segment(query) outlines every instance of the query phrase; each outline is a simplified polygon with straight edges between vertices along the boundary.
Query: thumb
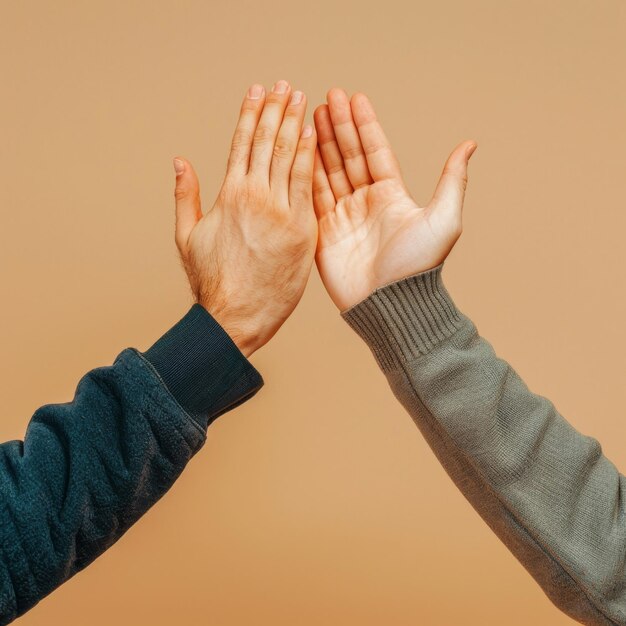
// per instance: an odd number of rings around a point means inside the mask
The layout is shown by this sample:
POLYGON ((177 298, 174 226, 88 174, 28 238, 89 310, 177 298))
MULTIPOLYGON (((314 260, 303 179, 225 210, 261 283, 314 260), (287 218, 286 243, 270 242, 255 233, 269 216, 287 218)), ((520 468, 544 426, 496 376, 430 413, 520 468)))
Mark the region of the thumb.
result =
POLYGON ((177 156, 174 160, 174 166, 176 174, 175 196, 176 208, 176 216, 175 239, 179 251, 185 254, 189 237, 194 227, 202 216, 198 178, 192 166, 187 160, 177 156))
POLYGON ((462 211, 465 192, 467 184, 467 174, 468 162, 477 147, 476 141, 469 140, 461 143, 455 148, 448 158, 430 204, 436 210, 446 214, 450 218, 460 219, 462 211))

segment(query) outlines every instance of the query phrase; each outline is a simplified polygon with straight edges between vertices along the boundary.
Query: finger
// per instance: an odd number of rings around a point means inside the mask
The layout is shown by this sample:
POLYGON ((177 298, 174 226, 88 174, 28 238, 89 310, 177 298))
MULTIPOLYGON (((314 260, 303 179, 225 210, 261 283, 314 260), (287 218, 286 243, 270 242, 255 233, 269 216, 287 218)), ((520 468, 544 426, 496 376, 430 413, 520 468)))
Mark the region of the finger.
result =
POLYGON ((227 168, 227 175, 245 175, 248 171, 252 142, 263 107, 265 99, 265 88, 259 84, 254 84, 248 90, 241 106, 240 115, 233 137, 227 168))
POLYGON ((328 92, 327 98, 330 116, 338 146, 340 150, 347 175, 353 188, 355 189, 373 182, 369 171, 367 162, 357 128, 354 122, 349 99, 346 93, 342 89, 334 88, 328 92))
POLYGON ((274 148, 270 168, 270 186, 275 189, 284 190, 286 196, 288 194, 290 175, 298 147, 306 108, 306 96, 300 91, 294 91, 286 108, 274 148))
POLYGON ((460 218, 462 211, 465 192, 467 184, 467 173, 468 163, 477 146, 476 142, 468 140, 456 147, 447 160, 430 205, 438 210, 446 212, 452 217, 460 218))
POLYGON ((318 219, 334 209, 337 204, 328 180, 319 149, 315 149, 312 191, 314 208, 318 219))
POLYGON ((400 167, 381 126, 377 119, 374 109, 369 100, 364 94, 357 93, 352 96, 351 103, 352 114, 357 128, 366 157, 370 174, 374 181, 396 178, 401 178, 400 167))
POLYGON ((263 86, 259 84, 254 84, 249 89, 241 106, 240 116, 233 137, 227 169, 227 174, 233 175, 243 175, 247 173, 249 166, 251 148, 254 135, 262 112, 265 99, 265 90, 263 86))
POLYGON ((194 227, 202 217, 199 184, 197 176, 191 164, 181 157, 175 157, 174 162, 176 177, 175 193, 176 213, 175 240, 178 248, 182 254, 186 253, 188 239, 194 227))
POLYGON ((343 159, 337 143, 329 111, 328 105, 321 105, 314 111, 314 120, 318 138, 318 143, 325 170, 334 195, 337 200, 346 195, 352 193, 353 189, 344 167, 343 159))
POLYGON ((303 129, 299 139, 297 150, 290 173, 289 188, 289 203, 292 208, 312 208, 312 184, 314 164, 314 158, 317 142, 317 137, 315 131, 311 125, 306 125, 303 129))
POLYGON ((282 122, 284 113, 291 91, 290 85, 285 80, 279 80, 272 88, 271 93, 267 95, 264 108, 255 131, 251 154, 249 171, 265 177, 269 175, 270 165, 278 132, 282 122))

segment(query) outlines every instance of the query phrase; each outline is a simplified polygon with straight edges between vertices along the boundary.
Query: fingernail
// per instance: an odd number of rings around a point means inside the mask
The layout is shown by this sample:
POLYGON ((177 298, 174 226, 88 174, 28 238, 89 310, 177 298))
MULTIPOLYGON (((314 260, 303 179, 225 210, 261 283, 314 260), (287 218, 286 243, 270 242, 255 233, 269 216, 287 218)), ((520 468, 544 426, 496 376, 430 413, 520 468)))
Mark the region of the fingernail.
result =
POLYGON ((301 91, 296 91, 292 94, 289 105, 296 105, 300 103, 302 101, 303 97, 303 92, 301 91))
POLYGON ((181 175, 185 170, 185 166, 184 162, 180 159, 179 158, 175 158, 173 162, 175 171, 177 176, 181 175))
POLYGON ((256 100, 261 98, 263 94, 264 90, 263 86, 259 84, 254 84, 249 88, 247 96, 250 99, 256 100))
POLYGON ((473 154, 477 147, 477 144, 473 143, 475 144, 470 145, 467 150, 466 153, 466 158, 469 159, 473 154))
POLYGON ((302 132, 302 138, 306 138, 310 137, 313 133, 313 129, 311 125, 305 125, 302 132))
POLYGON ((272 86, 272 91, 277 94, 285 94, 289 86, 288 82, 283 80, 280 80, 272 86))

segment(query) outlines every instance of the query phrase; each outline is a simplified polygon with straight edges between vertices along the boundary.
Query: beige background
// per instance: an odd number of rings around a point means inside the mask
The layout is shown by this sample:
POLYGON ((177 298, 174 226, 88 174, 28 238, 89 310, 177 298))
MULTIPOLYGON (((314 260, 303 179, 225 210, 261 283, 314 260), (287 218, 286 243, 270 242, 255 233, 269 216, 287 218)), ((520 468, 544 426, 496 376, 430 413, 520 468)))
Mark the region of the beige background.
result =
MULTIPOLYGON (((471 166, 464 235, 447 263, 445 279, 459 305, 534 390, 549 397, 582 432, 595 435, 618 466, 626 468, 626 437, 624 367, 626 300, 623 287, 625 273, 626 3, 611 1, 333 2, 252 2, 58 0, 3 3, 0 22, 0 167, 2 322, 0 326, 2 399, 1 441, 21 437, 31 414, 40 404, 70 400, 79 377, 94 366, 109 364, 126 345, 145 349, 184 313, 191 302, 173 243, 172 157, 179 152, 196 163, 208 205, 218 188, 240 99, 250 82, 288 78, 316 104, 333 84, 369 93, 377 107, 417 199, 428 199, 448 151, 468 136, 480 142, 471 166)), ((211 426, 207 444, 172 491, 109 552, 43 602, 22 620, 23 625, 297 625, 378 626, 482 624, 567 624, 539 588, 484 525, 442 471, 404 410, 394 400, 368 351, 337 314, 314 274, 300 306, 272 343, 253 357, 267 384, 254 400, 211 426)))

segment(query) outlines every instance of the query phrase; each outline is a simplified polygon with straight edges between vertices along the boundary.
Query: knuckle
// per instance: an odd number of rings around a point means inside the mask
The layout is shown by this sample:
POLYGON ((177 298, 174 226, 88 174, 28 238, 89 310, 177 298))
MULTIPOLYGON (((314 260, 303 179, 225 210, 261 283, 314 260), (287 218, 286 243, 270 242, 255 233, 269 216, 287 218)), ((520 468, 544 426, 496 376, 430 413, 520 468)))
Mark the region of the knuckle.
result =
POLYGON ((313 186, 313 195, 316 197, 320 197, 326 194, 331 191, 331 186, 327 183, 320 183, 316 182, 313 186))
POLYGON ((293 147, 292 143, 284 139, 280 139, 274 144, 273 155, 274 158, 280 160, 288 158, 293 152, 293 147))
POLYGON ((260 104, 260 100, 257 99, 245 98, 242 104, 241 109, 241 116, 247 116, 251 112, 253 112, 257 110, 260 104))
POLYGON ((363 149, 359 146, 352 146, 343 150, 342 153, 344 160, 350 160, 363 157, 364 155, 363 149))
POLYGON ((288 95, 285 93, 282 94, 271 91, 266 98, 266 107, 276 107, 277 105, 281 105, 288 95))
POLYGON ((274 139, 274 133, 273 129, 266 125, 260 125, 257 129, 255 135, 255 142, 260 143, 268 143, 274 139))
POLYGON ((329 165, 327 169, 326 170, 327 175, 329 176, 333 176, 341 173, 344 172, 344 164, 342 163, 334 163, 336 164, 329 165))
POLYGON ((181 186, 176 186, 174 190, 174 196, 177 201, 184 199, 188 196, 188 191, 185 187, 181 186))
POLYGON ((324 188, 314 188, 312 191, 312 197, 316 200, 323 200, 327 193, 328 189, 324 188))
POLYGON ((461 189, 465 190, 468 182, 468 178, 466 172, 460 172, 458 168, 451 166, 445 165, 443 172, 443 176, 449 178, 457 183, 461 189))
POLYGON ((381 152, 387 149, 387 148, 388 147, 383 144, 378 143, 374 143, 369 145, 364 148, 364 154, 368 156, 371 155, 381 152))
POLYGON ((312 174, 310 170, 304 168, 298 167, 293 167, 291 173, 291 181, 298 183, 306 184, 310 185, 312 182, 312 174))
POLYGON ((249 130, 240 128, 235 131, 232 139, 231 146, 234 151, 236 151, 249 144, 251 140, 251 136, 249 130))
POLYGON ((301 112, 297 106, 288 106, 285 110, 283 117, 284 120, 289 120, 289 122, 292 122, 300 117, 301 112))
POLYGON ((367 187, 371 184, 369 180, 361 178, 362 179, 351 180, 354 190, 361 189, 359 188, 367 187))
POLYGON ((253 207, 264 203, 267 193, 266 189, 262 183, 250 177, 245 184, 235 183, 231 181, 227 181, 220 191, 219 197, 219 201, 226 206, 232 207, 236 209, 240 207, 245 208, 253 207))

